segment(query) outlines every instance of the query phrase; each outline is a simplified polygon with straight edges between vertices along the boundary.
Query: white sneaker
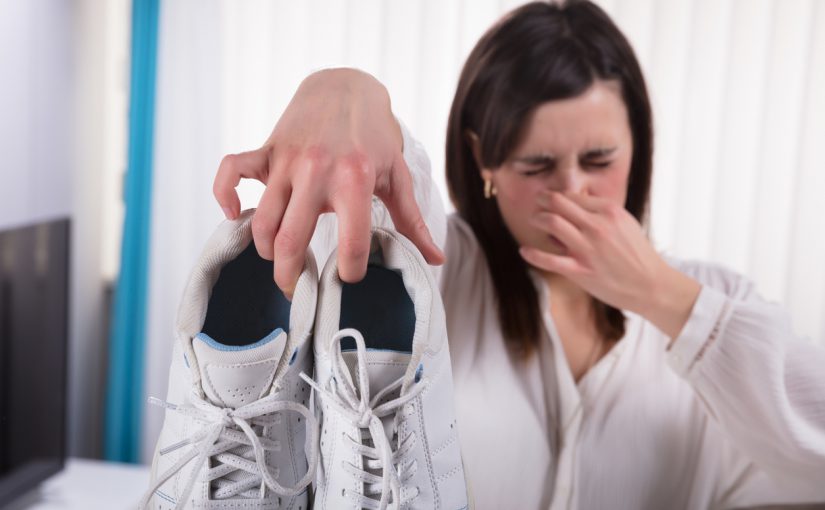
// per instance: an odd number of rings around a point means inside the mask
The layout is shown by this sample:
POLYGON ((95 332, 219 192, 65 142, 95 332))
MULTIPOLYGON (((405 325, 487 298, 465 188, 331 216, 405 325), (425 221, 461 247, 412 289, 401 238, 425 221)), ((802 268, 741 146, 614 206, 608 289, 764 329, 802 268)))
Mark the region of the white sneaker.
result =
POLYGON ((234 221, 224 221, 213 234, 188 281, 178 313, 167 401, 150 400, 167 408, 164 424, 158 441, 152 465, 151 484, 139 508, 166 509, 309 509, 308 487, 314 477, 317 461, 318 423, 307 407, 311 389, 298 377, 301 371, 311 372, 313 355, 310 342, 317 299, 317 271, 313 255, 309 253, 291 305, 273 282, 273 264, 259 257, 251 240, 251 209, 234 221))
POLYGON ((316 482, 314 508, 334 510, 343 508, 392 509, 408 508, 457 510, 467 508, 467 493, 455 419, 451 368, 443 306, 433 278, 418 250, 405 238, 397 233, 376 228, 372 238, 372 253, 365 278, 357 284, 344 284, 339 280, 335 253, 331 254, 321 278, 314 344, 315 356, 315 381, 305 378, 315 388, 314 403, 321 420, 320 462, 316 482))

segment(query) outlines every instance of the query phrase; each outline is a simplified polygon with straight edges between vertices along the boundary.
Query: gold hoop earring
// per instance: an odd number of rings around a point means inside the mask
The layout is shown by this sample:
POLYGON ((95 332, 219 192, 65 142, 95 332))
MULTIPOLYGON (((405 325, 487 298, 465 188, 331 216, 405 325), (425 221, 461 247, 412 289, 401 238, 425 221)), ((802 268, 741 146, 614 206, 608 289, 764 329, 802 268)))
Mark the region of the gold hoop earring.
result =
POLYGON ((493 185, 491 179, 484 179, 484 198, 488 199, 497 194, 497 189, 493 185))

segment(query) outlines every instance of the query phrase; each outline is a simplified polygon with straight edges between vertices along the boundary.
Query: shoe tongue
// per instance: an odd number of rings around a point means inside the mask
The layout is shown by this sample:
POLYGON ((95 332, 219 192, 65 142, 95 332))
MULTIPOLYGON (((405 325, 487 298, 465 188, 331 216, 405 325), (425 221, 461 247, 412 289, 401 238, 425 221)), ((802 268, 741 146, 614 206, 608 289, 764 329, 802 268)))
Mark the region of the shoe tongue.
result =
MULTIPOLYGON (((404 375, 410 362, 411 354, 402 352, 387 350, 375 350, 367 349, 366 354, 366 366, 369 383, 370 400, 381 391, 404 375)), ((356 387, 359 383, 355 368, 357 361, 357 351, 343 351, 342 356, 356 387)), ((393 415, 381 418, 388 440, 392 440, 392 433, 393 415)), ((384 397, 377 405, 400 396, 400 387, 384 397)))
POLYGON ((218 407, 238 408, 251 403, 263 397, 269 390, 272 384, 275 371, 284 352, 287 334, 279 328, 254 344, 243 346, 225 345, 203 333, 196 335, 193 341, 193 347, 197 360, 204 392, 209 400, 218 407))

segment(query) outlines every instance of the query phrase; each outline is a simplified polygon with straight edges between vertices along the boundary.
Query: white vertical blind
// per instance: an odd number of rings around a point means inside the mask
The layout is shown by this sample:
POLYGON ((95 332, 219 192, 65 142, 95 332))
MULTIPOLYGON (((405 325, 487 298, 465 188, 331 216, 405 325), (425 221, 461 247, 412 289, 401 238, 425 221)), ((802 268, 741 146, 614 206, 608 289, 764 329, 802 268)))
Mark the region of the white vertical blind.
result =
POLYGON ((825 140, 825 29, 825 2, 815 1, 809 14, 808 49, 804 72, 801 113, 798 123, 796 161, 788 170, 794 174, 795 190, 792 199, 793 210, 789 219, 790 238, 788 242, 787 274, 784 283, 784 301, 792 312, 799 331, 825 344, 825 256, 825 165, 822 152, 825 140))
POLYGON ((804 80, 806 75, 810 45, 812 2, 795 0, 777 4, 772 17, 773 23, 767 57, 767 74, 759 148, 761 156, 758 166, 757 183, 751 226, 753 233, 749 270, 759 279, 760 287, 765 294, 780 299, 785 299, 788 270, 791 264, 790 239, 792 212, 798 189, 796 181, 802 116, 804 112, 804 80))
POLYGON ((725 75, 720 133, 721 142, 716 161, 714 209, 725 213, 719 214, 713 226, 711 244, 711 257, 741 269, 748 268, 752 230, 744 227, 750 225, 754 210, 758 172, 761 159, 760 148, 761 126, 763 119, 762 103, 765 99, 765 78, 767 71, 767 51, 770 43, 772 6, 771 0, 739 1, 734 6, 730 33, 728 66, 725 75))
POLYGON ((684 91, 681 99, 682 109, 679 113, 682 126, 681 140, 676 155, 676 180, 678 192, 675 197, 675 214, 671 225, 675 233, 673 248, 674 252, 684 256, 707 259, 711 252, 710 243, 714 220, 722 212, 716 209, 714 197, 717 191, 714 177, 718 171, 717 156, 722 146, 720 142, 720 131, 725 70, 728 59, 729 20, 732 3, 712 0, 698 0, 693 6, 689 37, 690 43, 687 56, 684 91))
MULTIPOLYGON (((656 146, 650 233, 657 248, 677 256, 719 262, 753 278, 764 296, 787 305, 799 334, 825 341, 825 164, 818 152, 825 138, 825 1, 803 0, 599 0, 632 42, 647 78, 654 109, 656 146)), ((461 65, 480 35, 504 12, 521 3, 507 0, 463 0, 404 2, 374 0, 250 1, 241 2, 180 0, 162 3, 156 165, 147 393, 164 394, 176 304, 195 256, 221 215, 211 196, 211 183, 222 154, 257 148, 265 140, 303 76, 324 66, 355 66, 375 74, 389 89, 395 111, 429 150, 435 178, 447 201, 444 179, 444 140, 448 111, 461 65)), ((148 461, 160 423, 161 413, 148 412, 144 456, 148 461)), ((240 189, 243 207, 256 206, 262 185, 243 183, 240 189)))

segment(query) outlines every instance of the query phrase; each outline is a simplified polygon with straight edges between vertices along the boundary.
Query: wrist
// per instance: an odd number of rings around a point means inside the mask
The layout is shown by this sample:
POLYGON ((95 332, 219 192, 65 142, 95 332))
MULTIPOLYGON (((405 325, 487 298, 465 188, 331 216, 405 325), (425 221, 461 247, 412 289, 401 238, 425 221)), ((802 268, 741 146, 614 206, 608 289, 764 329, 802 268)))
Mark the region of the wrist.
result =
POLYGON ((701 290, 701 284, 692 278, 665 264, 655 279, 642 310, 641 315, 672 339, 677 338, 691 314, 695 302, 701 290))
POLYGON ((318 88, 322 91, 337 90, 373 100, 377 100, 389 105, 389 94, 385 86, 374 76, 364 71, 354 68, 338 67, 340 68, 329 68, 316 71, 308 75, 298 87, 312 89, 318 88))

